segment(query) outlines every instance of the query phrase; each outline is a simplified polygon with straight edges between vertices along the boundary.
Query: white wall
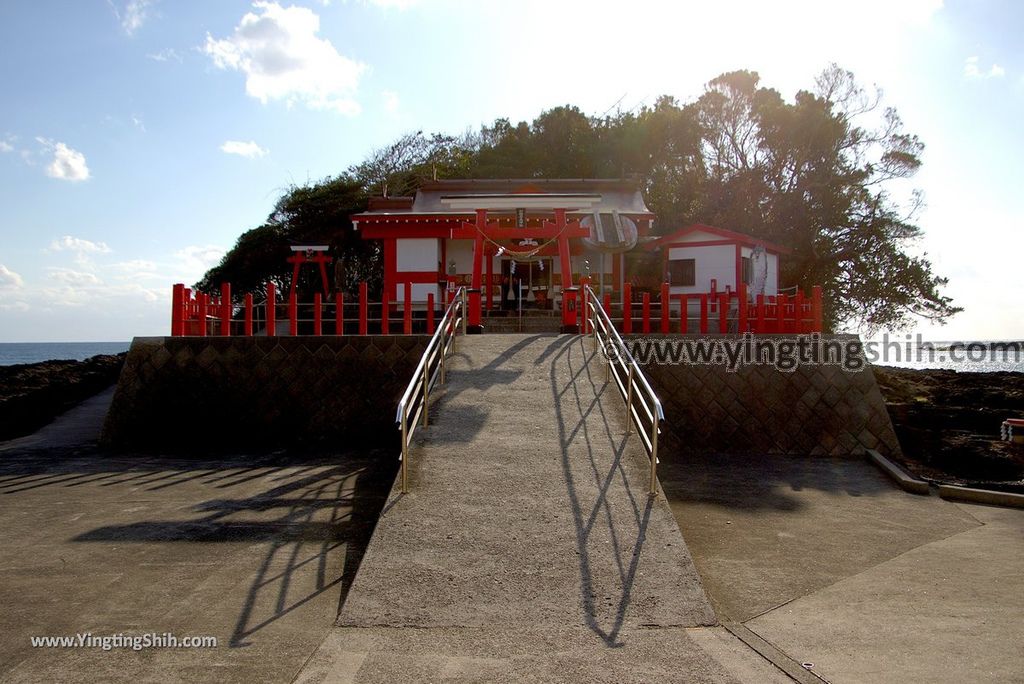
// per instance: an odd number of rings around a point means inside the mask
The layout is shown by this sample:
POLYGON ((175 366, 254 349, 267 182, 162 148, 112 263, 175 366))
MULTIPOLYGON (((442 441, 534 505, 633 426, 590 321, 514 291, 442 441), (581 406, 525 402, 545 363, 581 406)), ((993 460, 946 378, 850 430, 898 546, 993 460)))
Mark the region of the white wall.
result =
MULTIPOLYGON (((427 283, 413 283, 411 286, 411 298, 414 303, 426 303, 428 293, 433 293, 435 300, 435 306, 440 306, 442 302, 441 291, 437 284, 427 283)), ((393 301, 400 304, 404 303, 405 283, 397 283, 393 301)))
POLYGON ((695 286, 672 286, 669 291, 673 294, 681 294, 702 293, 710 291, 711 279, 717 279, 717 288, 718 292, 724 292, 727 286, 735 290, 736 277, 735 268, 735 245, 715 245, 713 246, 685 247, 675 247, 669 249, 669 260, 695 259, 695 286))
POLYGON ((403 239, 396 239, 396 268, 397 272, 410 271, 436 271, 439 263, 439 241, 435 238, 403 239))
MULTIPOLYGON (((778 294, 779 271, 779 259, 777 254, 767 253, 767 260, 768 268, 765 289, 765 294, 774 296, 778 294)), ((741 257, 750 258, 753 250, 747 247, 741 247, 741 257)))
MULTIPOLYGON (((474 240, 460 239, 458 240, 448 240, 446 244, 446 262, 444 265, 444 270, 447 275, 448 272, 448 262, 455 261, 457 274, 472 274, 473 260, 474 240)), ((486 273, 486 264, 484 264, 484 273, 486 273)))

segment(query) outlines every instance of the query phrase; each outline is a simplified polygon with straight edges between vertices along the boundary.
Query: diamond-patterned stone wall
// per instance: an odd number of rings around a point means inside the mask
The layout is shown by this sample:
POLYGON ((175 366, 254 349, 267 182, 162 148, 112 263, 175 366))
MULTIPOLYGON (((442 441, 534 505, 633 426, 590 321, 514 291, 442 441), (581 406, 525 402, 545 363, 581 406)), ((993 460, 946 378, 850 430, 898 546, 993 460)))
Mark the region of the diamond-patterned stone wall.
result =
POLYGON ((104 428, 103 441, 109 446, 153 451, 174 450, 204 451, 212 449, 286 446, 397 439, 394 421, 397 404, 430 338, 422 336, 321 337, 182 337, 136 338, 130 348, 104 428))
MULTIPOLYGON (((859 371, 846 370, 838 365, 802 364, 791 371, 781 371, 770 365, 748 365, 729 372, 724 365, 662 365, 650 363, 642 368, 663 403, 669 432, 686 448, 718 452, 750 452, 840 456, 863 455, 866 449, 876 449, 885 456, 899 454, 900 447, 878 386, 868 364, 859 371)), ((859 340, 855 335, 822 336, 845 343, 859 340)), ((706 338, 738 338, 734 335, 710 336, 706 338)))

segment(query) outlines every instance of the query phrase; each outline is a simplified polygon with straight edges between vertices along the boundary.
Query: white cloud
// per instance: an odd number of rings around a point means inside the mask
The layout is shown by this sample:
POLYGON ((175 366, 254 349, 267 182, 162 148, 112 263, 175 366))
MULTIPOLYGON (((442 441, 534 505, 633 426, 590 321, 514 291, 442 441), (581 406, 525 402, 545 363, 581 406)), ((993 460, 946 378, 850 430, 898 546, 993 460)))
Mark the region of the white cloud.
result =
POLYGON ((144 133, 147 131, 143 122, 138 116, 132 115, 131 120, 132 124, 139 130, 144 133))
POLYGON ((53 178, 75 182, 87 180, 90 174, 84 155, 61 142, 52 141, 38 136, 37 140, 44 148, 46 153, 52 153, 53 157, 52 161, 45 169, 47 175, 53 178))
POLYGON ((180 261, 183 273, 181 278, 175 282, 192 282, 199 279, 206 271, 219 263, 225 253, 225 249, 215 245, 191 245, 175 252, 174 256, 180 261))
POLYGON ((237 141, 227 141, 221 145, 219 149, 227 154, 231 154, 253 159, 262 157, 268 154, 268 150, 260 147, 256 142, 252 141, 247 142, 237 141))
POLYGON ((400 101, 398 94, 394 91, 387 90, 382 91, 383 105, 386 112, 390 114, 395 114, 398 112, 400 101))
POLYGON ((386 9, 392 9, 404 10, 414 5, 418 4, 418 0, 368 0, 369 4, 386 9))
POLYGON ((244 15, 231 37, 216 40, 208 33, 203 50, 218 68, 242 71, 246 76, 246 93, 265 104, 270 100, 282 100, 289 106, 299 102, 314 110, 331 110, 348 115, 356 115, 361 108, 354 98, 361 75, 366 69, 365 65, 340 54, 329 41, 318 37, 320 17, 310 9, 292 6, 284 8, 276 2, 260 0, 252 4, 255 11, 244 15))
POLYGON ((123 31, 129 35, 133 35, 147 20, 150 16, 150 8, 154 5, 154 0, 129 0, 123 4, 120 10, 113 0, 107 0, 115 16, 120 23, 123 31))
POLYGON ((4 140, 0 140, 0 152, 7 153, 13 151, 14 147, 8 141, 4 140))
POLYGON ((181 64, 182 60, 181 56, 174 48, 166 48, 157 52, 146 54, 147 58, 159 62, 175 61, 181 64))
POLYGON ((135 259, 112 264, 111 268, 119 274, 114 277, 118 280, 134 281, 159 279, 166 281, 165 277, 159 273, 157 264, 151 261, 142 259, 135 259))
POLYGON ((966 77, 974 79, 1003 77, 1005 74, 1005 69, 996 63, 992 64, 987 71, 982 71, 979 67, 979 56, 971 56, 965 61, 964 74, 966 77))
POLYGON ((17 273, 9 269, 4 265, 0 263, 0 290, 16 290, 22 288, 24 284, 23 278, 17 273))
POLYGON ((103 283, 95 274, 65 268, 53 267, 47 268, 50 280, 72 288, 97 286, 103 283))
POLYGON ((105 242, 95 242, 85 239, 75 237, 66 235, 58 239, 52 241, 49 246, 49 251, 68 251, 80 253, 110 253, 112 250, 105 242))

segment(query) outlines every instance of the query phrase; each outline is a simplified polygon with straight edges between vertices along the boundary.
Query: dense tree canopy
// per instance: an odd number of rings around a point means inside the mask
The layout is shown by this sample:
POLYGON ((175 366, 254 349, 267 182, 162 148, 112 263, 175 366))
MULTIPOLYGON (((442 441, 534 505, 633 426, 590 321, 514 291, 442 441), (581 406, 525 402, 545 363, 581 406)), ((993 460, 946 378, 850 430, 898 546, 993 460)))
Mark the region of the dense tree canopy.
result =
POLYGON ((530 124, 502 119, 464 136, 408 134, 332 179, 288 189, 264 224, 242 235, 235 246, 196 286, 209 291, 224 279, 233 282, 240 292, 271 280, 286 288, 292 277, 285 261, 289 240, 326 239, 346 264, 344 288, 351 289, 360 278, 379 284, 380 247, 357 238, 347 217, 364 209, 370 195, 411 195, 422 182, 434 178, 588 178, 631 177, 641 181, 649 207, 657 214, 656 230, 664 233, 696 221, 716 225, 788 245, 794 253, 784 260, 783 283, 805 287, 820 283, 828 293, 826 319, 829 326, 903 327, 916 316, 941 321, 960 310, 940 291, 946 280, 936 275, 926 257, 915 253, 922 230, 911 221, 920 199, 913 194, 905 207, 890 195, 893 184, 912 175, 921 164, 922 142, 906 132, 895 110, 880 108, 881 94, 867 94, 850 73, 832 65, 789 103, 775 90, 762 87, 757 72, 729 72, 711 80, 698 100, 684 105, 667 96, 636 111, 594 118, 569 105, 545 111, 530 124))

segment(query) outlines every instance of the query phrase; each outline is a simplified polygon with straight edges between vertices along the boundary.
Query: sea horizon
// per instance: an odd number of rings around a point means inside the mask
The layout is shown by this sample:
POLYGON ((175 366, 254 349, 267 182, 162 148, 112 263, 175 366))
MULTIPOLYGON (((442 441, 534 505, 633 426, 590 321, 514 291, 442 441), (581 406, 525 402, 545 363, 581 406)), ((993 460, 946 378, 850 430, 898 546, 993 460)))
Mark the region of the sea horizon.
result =
MULTIPOLYGON (((1024 354, 1017 353, 1016 358, 998 358, 993 355, 987 356, 978 349, 973 355, 963 350, 955 355, 950 354, 950 347, 957 345, 984 345, 1012 343, 1023 344, 1014 340, 979 340, 967 343, 960 341, 926 341, 933 351, 922 353, 918 343, 912 341, 908 347, 903 341, 890 346, 887 353, 877 340, 865 340, 867 351, 871 348, 871 343, 878 345, 867 354, 872 365, 925 370, 945 369, 966 372, 1024 372, 1024 354)), ((0 342, 0 366, 6 366, 64 360, 82 361, 96 355, 122 353, 129 349, 131 341, 80 341, 76 342, 0 342)))
POLYGON ((95 341, 93 342, 0 342, 0 366, 6 366, 64 360, 82 361, 97 355, 116 354, 128 351, 130 341, 95 341))

